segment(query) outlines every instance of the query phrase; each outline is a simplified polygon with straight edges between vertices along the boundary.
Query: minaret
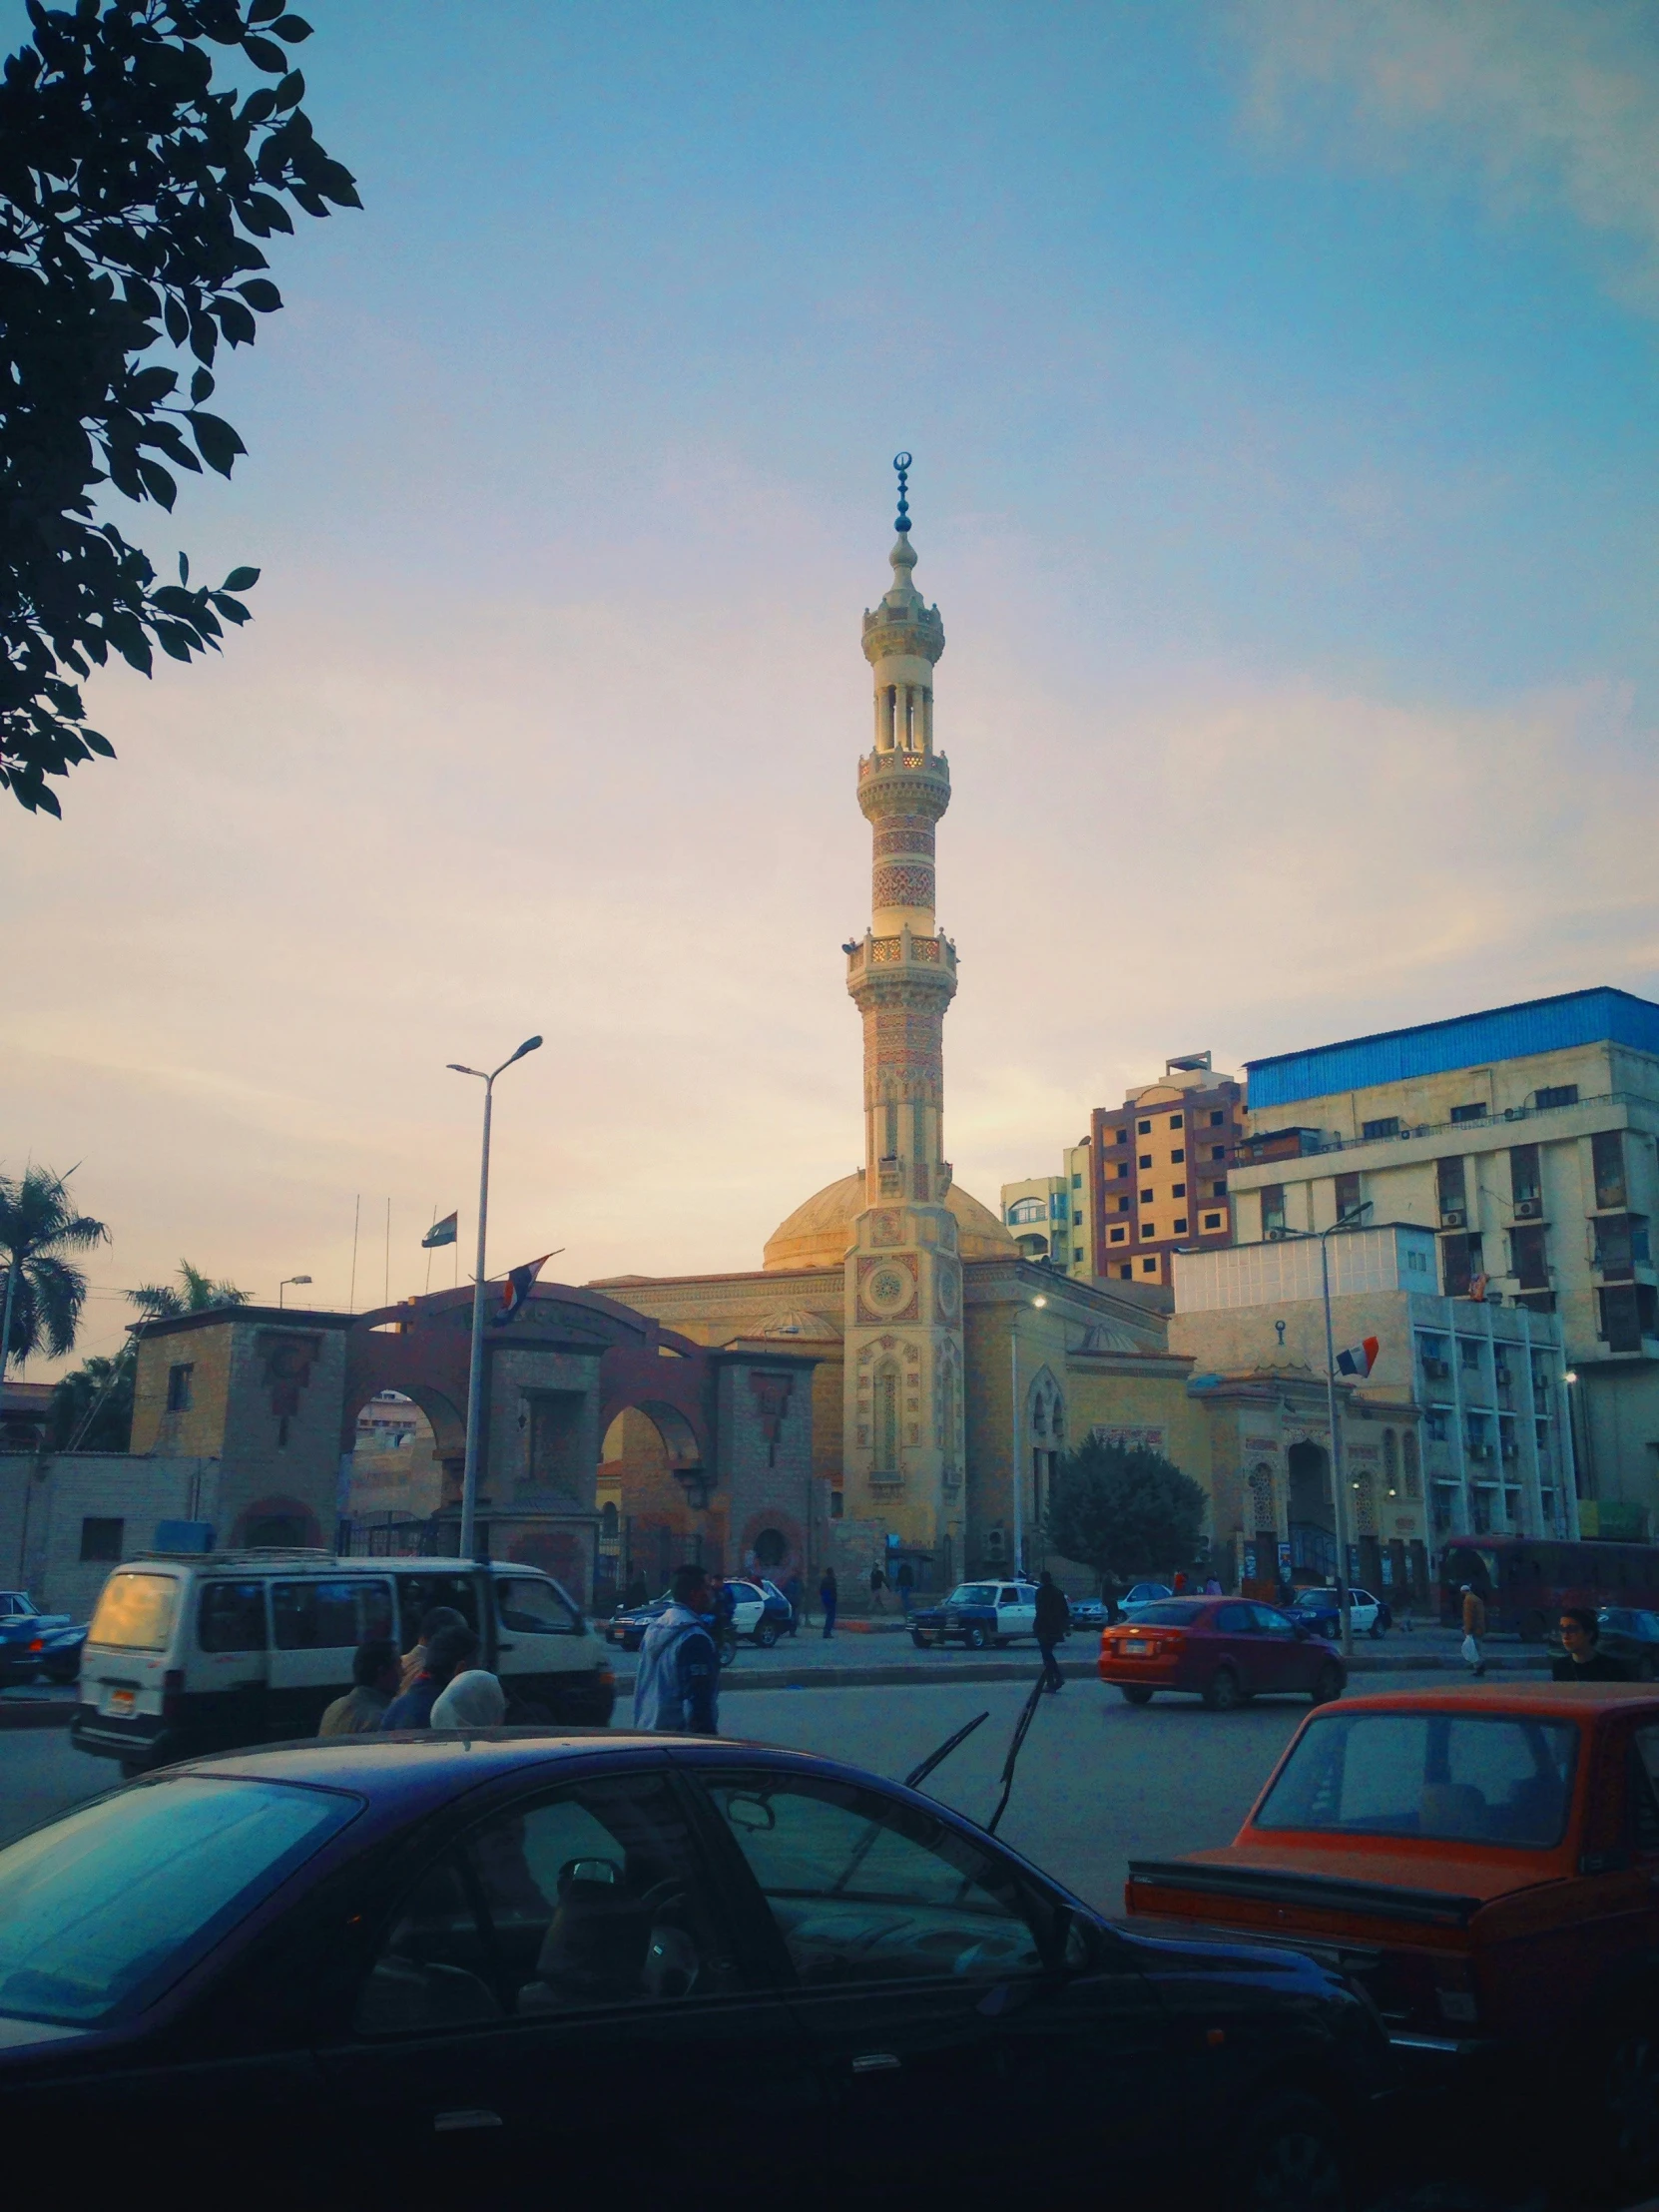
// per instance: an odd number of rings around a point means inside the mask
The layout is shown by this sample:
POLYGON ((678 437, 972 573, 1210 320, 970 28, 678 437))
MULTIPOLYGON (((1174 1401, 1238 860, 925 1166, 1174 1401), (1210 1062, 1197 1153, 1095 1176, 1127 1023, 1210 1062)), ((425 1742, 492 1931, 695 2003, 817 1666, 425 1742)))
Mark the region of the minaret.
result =
POLYGON ((860 1492, 850 1509, 885 1521, 905 1545, 934 1552, 946 1574, 959 1568, 963 1447, 962 1282, 955 1221, 946 1204, 952 1172, 943 1156, 942 1021, 956 986, 954 947, 935 925, 934 828, 950 802, 949 764, 933 747, 933 670, 945 647, 941 619, 914 590, 907 499, 908 453, 895 457, 899 488, 891 587, 863 620, 863 649, 874 677, 874 743, 858 764, 857 803, 873 830, 872 921, 861 942, 848 948, 848 989, 863 1022, 865 1201, 846 1262, 845 1474, 860 1492))

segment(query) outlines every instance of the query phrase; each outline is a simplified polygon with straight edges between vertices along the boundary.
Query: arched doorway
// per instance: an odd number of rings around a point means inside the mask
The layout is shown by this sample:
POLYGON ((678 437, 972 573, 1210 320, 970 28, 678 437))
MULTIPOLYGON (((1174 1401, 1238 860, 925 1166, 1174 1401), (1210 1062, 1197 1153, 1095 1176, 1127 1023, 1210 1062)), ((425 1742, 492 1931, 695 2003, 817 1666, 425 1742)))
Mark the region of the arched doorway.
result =
POLYGON ((444 1501, 445 1466, 436 1428, 423 1407, 405 1391, 380 1389, 356 1409, 349 1469, 344 1475, 342 1504, 351 1551, 371 1555, 401 1555, 418 1553, 422 1528, 444 1501))
POLYGON ((1325 1448, 1305 1439, 1291 1446, 1288 1453, 1290 1524, 1293 1572, 1305 1580, 1334 1581, 1337 1573, 1337 1544, 1331 1499, 1329 1461, 1325 1448))
POLYGON ((642 1583, 651 1596, 665 1591, 677 1566, 692 1560, 723 1571, 727 1546, 724 1509, 712 1509, 710 1476, 699 1437, 684 1411, 653 1399, 613 1409, 604 1433, 596 1481, 596 1502, 600 1517, 595 1577, 595 1611, 608 1612, 630 1588, 642 1583))
POLYGON ((1045 1553, 1044 1522, 1061 1453, 1066 1447, 1065 1401, 1060 1384, 1050 1369, 1044 1365, 1030 1382, 1025 1405, 1024 1495, 1022 1505, 1024 1523, 1024 1565, 1030 1572, 1041 1566, 1045 1553))

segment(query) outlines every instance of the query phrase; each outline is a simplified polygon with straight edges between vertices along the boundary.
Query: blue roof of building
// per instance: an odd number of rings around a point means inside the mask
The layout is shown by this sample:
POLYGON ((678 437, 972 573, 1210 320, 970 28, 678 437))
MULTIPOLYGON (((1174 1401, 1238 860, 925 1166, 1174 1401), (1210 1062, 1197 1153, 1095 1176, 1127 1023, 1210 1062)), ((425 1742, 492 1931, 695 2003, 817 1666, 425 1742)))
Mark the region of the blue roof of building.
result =
POLYGON ((1249 1105, 1253 1112, 1466 1067, 1599 1042, 1614 1042, 1659 1057, 1659 1005, 1613 987, 1597 987, 1247 1062, 1249 1105))

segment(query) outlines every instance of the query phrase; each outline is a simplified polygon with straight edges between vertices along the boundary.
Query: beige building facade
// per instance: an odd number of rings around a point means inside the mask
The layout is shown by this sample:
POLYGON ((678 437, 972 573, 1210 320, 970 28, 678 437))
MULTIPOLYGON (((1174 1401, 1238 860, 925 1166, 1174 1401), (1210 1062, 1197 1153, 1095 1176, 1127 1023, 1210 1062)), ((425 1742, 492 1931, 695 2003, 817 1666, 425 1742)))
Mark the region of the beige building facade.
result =
POLYGON ((1434 1243, 1434 1290, 1454 1301, 1554 1321, 1566 1357, 1576 1477, 1587 1531, 1628 1536, 1659 1535, 1659 1287, 1649 1229, 1659 1206, 1659 1006, 1621 991, 1599 988, 1249 1063, 1250 1121, 1231 1175, 1236 1237, 1242 1245, 1322 1228, 1359 1208, 1368 1222, 1415 1225, 1434 1243))

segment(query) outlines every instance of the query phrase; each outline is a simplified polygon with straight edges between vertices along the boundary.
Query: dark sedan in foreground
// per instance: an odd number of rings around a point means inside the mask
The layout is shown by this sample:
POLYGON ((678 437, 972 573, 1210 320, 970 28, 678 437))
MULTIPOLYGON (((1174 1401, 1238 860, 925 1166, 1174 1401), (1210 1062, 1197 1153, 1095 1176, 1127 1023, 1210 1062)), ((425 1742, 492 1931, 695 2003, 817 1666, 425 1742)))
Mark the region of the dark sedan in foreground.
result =
POLYGON ((527 2191, 682 2194, 708 2176, 759 2189, 787 2170, 796 2201, 994 2203, 1029 2194, 1031 2142, 1050 2180, 1099 2173, 1234 2207, 1300 2204, 1342 2212, 1385 2077, 1386 2047, 1376 2012, 1335 1969, 1286 1948, 1139 1932, 1108 1923, 983 1832, 919 1794, 825 1760, 738 1743, 501 1730, 332 1739, 182 1764, 91 1803, 0 1852, 0 2122, 9 2141, 51 2142, 57 2186, 76 2202, 162 2172, 234 2175, 236 2200, 350 2207, 372 2202, 512 2202, 527 2191), (986 2131, 985 2114, 1012 2109, 1020 2126, 986 2131))

